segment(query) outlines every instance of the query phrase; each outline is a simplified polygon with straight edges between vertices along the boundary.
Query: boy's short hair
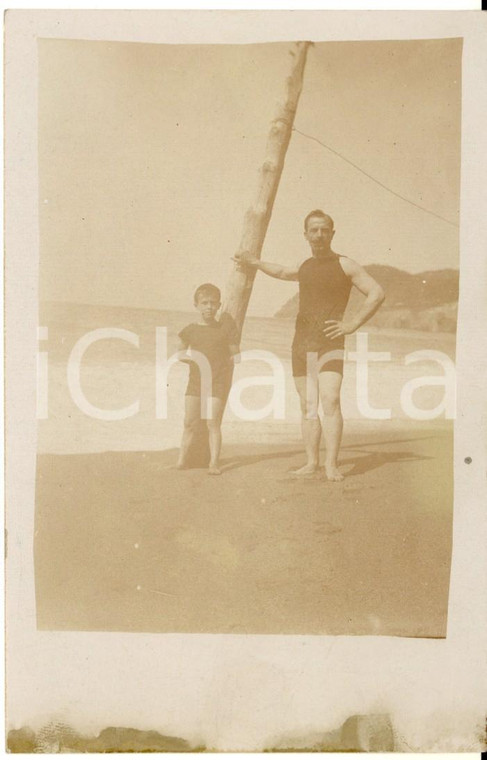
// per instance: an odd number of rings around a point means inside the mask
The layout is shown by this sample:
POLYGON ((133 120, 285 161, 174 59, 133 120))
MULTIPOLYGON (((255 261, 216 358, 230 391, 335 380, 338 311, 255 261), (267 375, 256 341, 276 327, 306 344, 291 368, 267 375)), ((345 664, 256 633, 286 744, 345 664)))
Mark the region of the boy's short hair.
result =
POLYGON ((216 286, 210 283, 204 283, 197 288, 194 294, 194 303, 197 304, 199 299, 201 295, 210 295, 215 296, 221 303, 221 293, 220 289, 216 286))
POLYGON ((307 232, 307 228, 308 222, 310 218, 315 217, 322 218, 331 223, 332 228, 334 228, 334 224, 333 220, 330 216, 319 209, 315 209, 308 214, 305 218, 304 223, 304 231, 307 232))

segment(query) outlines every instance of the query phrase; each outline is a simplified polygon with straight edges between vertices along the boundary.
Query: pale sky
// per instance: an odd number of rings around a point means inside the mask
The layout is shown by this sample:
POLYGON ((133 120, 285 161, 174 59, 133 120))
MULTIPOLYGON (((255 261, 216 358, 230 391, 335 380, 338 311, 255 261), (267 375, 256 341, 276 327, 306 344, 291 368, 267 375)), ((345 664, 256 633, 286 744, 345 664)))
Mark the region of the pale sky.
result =
MULTIPOLYGON (((40 299, 152 308, 191 310, 193 290, 208 280, 223 288, 232 266, 230 258, 239 245, 245 212, 254 197, 268 131, 290 67, 289 44, 189 46, 55 40, 40 41, 39 146, 41 256, 40 299)), ((399 194, 458 224, 460 155, 461 40, 319 43, 310 49, 295 126, 332 147, 399 194)), ((287 264, 307 258, 309 251, 301 230, 304 216, 313 208, 321 208, 335 219, 334 249, 363 263, 389 264, 411 272, 458 266, 458 229, 398 199, 318 144, 293 133, 261 258, 287 264)), ((296 286, 257 275, 248 314, 272 315, 296 290, 296 286)))

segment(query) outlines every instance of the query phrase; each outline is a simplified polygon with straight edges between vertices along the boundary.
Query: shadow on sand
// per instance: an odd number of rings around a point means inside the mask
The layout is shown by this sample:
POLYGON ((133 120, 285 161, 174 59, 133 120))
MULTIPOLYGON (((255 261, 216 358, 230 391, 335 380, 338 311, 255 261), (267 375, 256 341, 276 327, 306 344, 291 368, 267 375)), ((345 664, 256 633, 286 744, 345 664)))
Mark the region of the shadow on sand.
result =
MULTIPOLYGON (((384 465, 397 463, 422 461, 434 459, 435 457, 417 454, 413 451, 385 452, 372 452, 364 450, 365 446, 387 445, 408 443, 426 440, 437 436, 426 436, 401 440, 388 439, 362 444, 358 446, 352 444, 344 446, 342 450, 351 450, 359 455, 345 459, 341 459, 339 463, 340 468, 345 467, 352 467, 344 473, 345 477, 361 475, 384 465)), ((270 452, 265 454, 242 455, 229 459, 223 460, 221 468, 223 472, 253 465, 268 460, 275 460, 289 458, 303 453, 303 449, 295 449, 287 451, 270 452)))
POLYGON ((378 468, 386 464, 421 461, 434 459, 434 457, 416 454, 410 451, 396 452, 377 452, 373 453, 364 451, 362 456, 352 458, 345 460, 340 460, 339 467, 352 465, 352 468, 344 473, 345 477, 357 476, 378 468))
POLYGON ((244 455, 238 456, 231 459, 224 459, 221 463, 221 468, 222 472, 237 469, 259 463, 268 460, 280 459, 292 457, 302 453, 302 449, 296 449, 288 451, 273 452, 264 454, 244 455))

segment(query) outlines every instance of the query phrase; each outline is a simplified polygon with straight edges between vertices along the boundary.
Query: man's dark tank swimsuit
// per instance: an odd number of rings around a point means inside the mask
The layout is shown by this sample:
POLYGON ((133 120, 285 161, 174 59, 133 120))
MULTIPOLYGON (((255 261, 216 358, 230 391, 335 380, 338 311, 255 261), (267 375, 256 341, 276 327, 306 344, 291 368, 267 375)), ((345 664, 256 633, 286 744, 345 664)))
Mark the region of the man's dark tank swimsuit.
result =
POLYGON ((344 335, 331 340, 323 332, 327 320, 342 320, 349 299, 352 283, 341 267, 339 255, 331 253, 321 257, 312 257, 303 262, 298 272, 299 288, 299 309, 296 321, 296 328, 292 348, 292 369, 294 377, 307 376, 307 352, 314 352, 318 354, 319 371, 334 371, 343 374, 343 352, 341 358, 334 358, 319 366, 321 357, 329 351, 344 351, 344 335))

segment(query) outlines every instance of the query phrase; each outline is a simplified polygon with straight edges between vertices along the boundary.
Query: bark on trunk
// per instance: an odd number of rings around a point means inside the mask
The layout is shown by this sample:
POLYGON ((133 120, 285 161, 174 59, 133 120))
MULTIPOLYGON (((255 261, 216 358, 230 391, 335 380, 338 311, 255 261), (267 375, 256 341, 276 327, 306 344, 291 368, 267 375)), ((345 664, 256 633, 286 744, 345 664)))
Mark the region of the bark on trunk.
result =
MULTIPOLYGON (((292 69, 287 79, 287 83, 285 99, 280 105, 271 126, 267 142, 265 159, 259 171, 259 182, 254 204, 246 212, 240 243, 237 252, 249 251, 260 258, 261 252, 284 164, 286 153, 291 136, 296 111, 302 87, 303 77, 307 54, 311 42, 298 42, 289 53, 293 58, 292 69)), ((223 312, 233 319, 240 334, 241 332, 251 293, 255 272, 239 271, 236 266, 228 281, 224 301, 223 312)))
MULTIPOLYGON (((265 159, 259 170, 259 181, 254 203, 246 212, 238 252, 248 251, 260 258, 265 237, 284 164, 287 149, 290 141, 295 115, 301 92, 307 53, 311 42, 297 42, 290 51, 293 61, 291 70, 286 82, 286 91, 284 101, 279 105, 276 115, 271 124, 266 147, 265 159)), ((228 280, 224 298, 222 320, 231 320, 241 336, 241 334, 255 275, 254 271, 240 271, 236 265, 228 280)), ((189 453, 188 467, 208 466, 209 458, 208 432, 205 421, 201 420, 189 453)))

